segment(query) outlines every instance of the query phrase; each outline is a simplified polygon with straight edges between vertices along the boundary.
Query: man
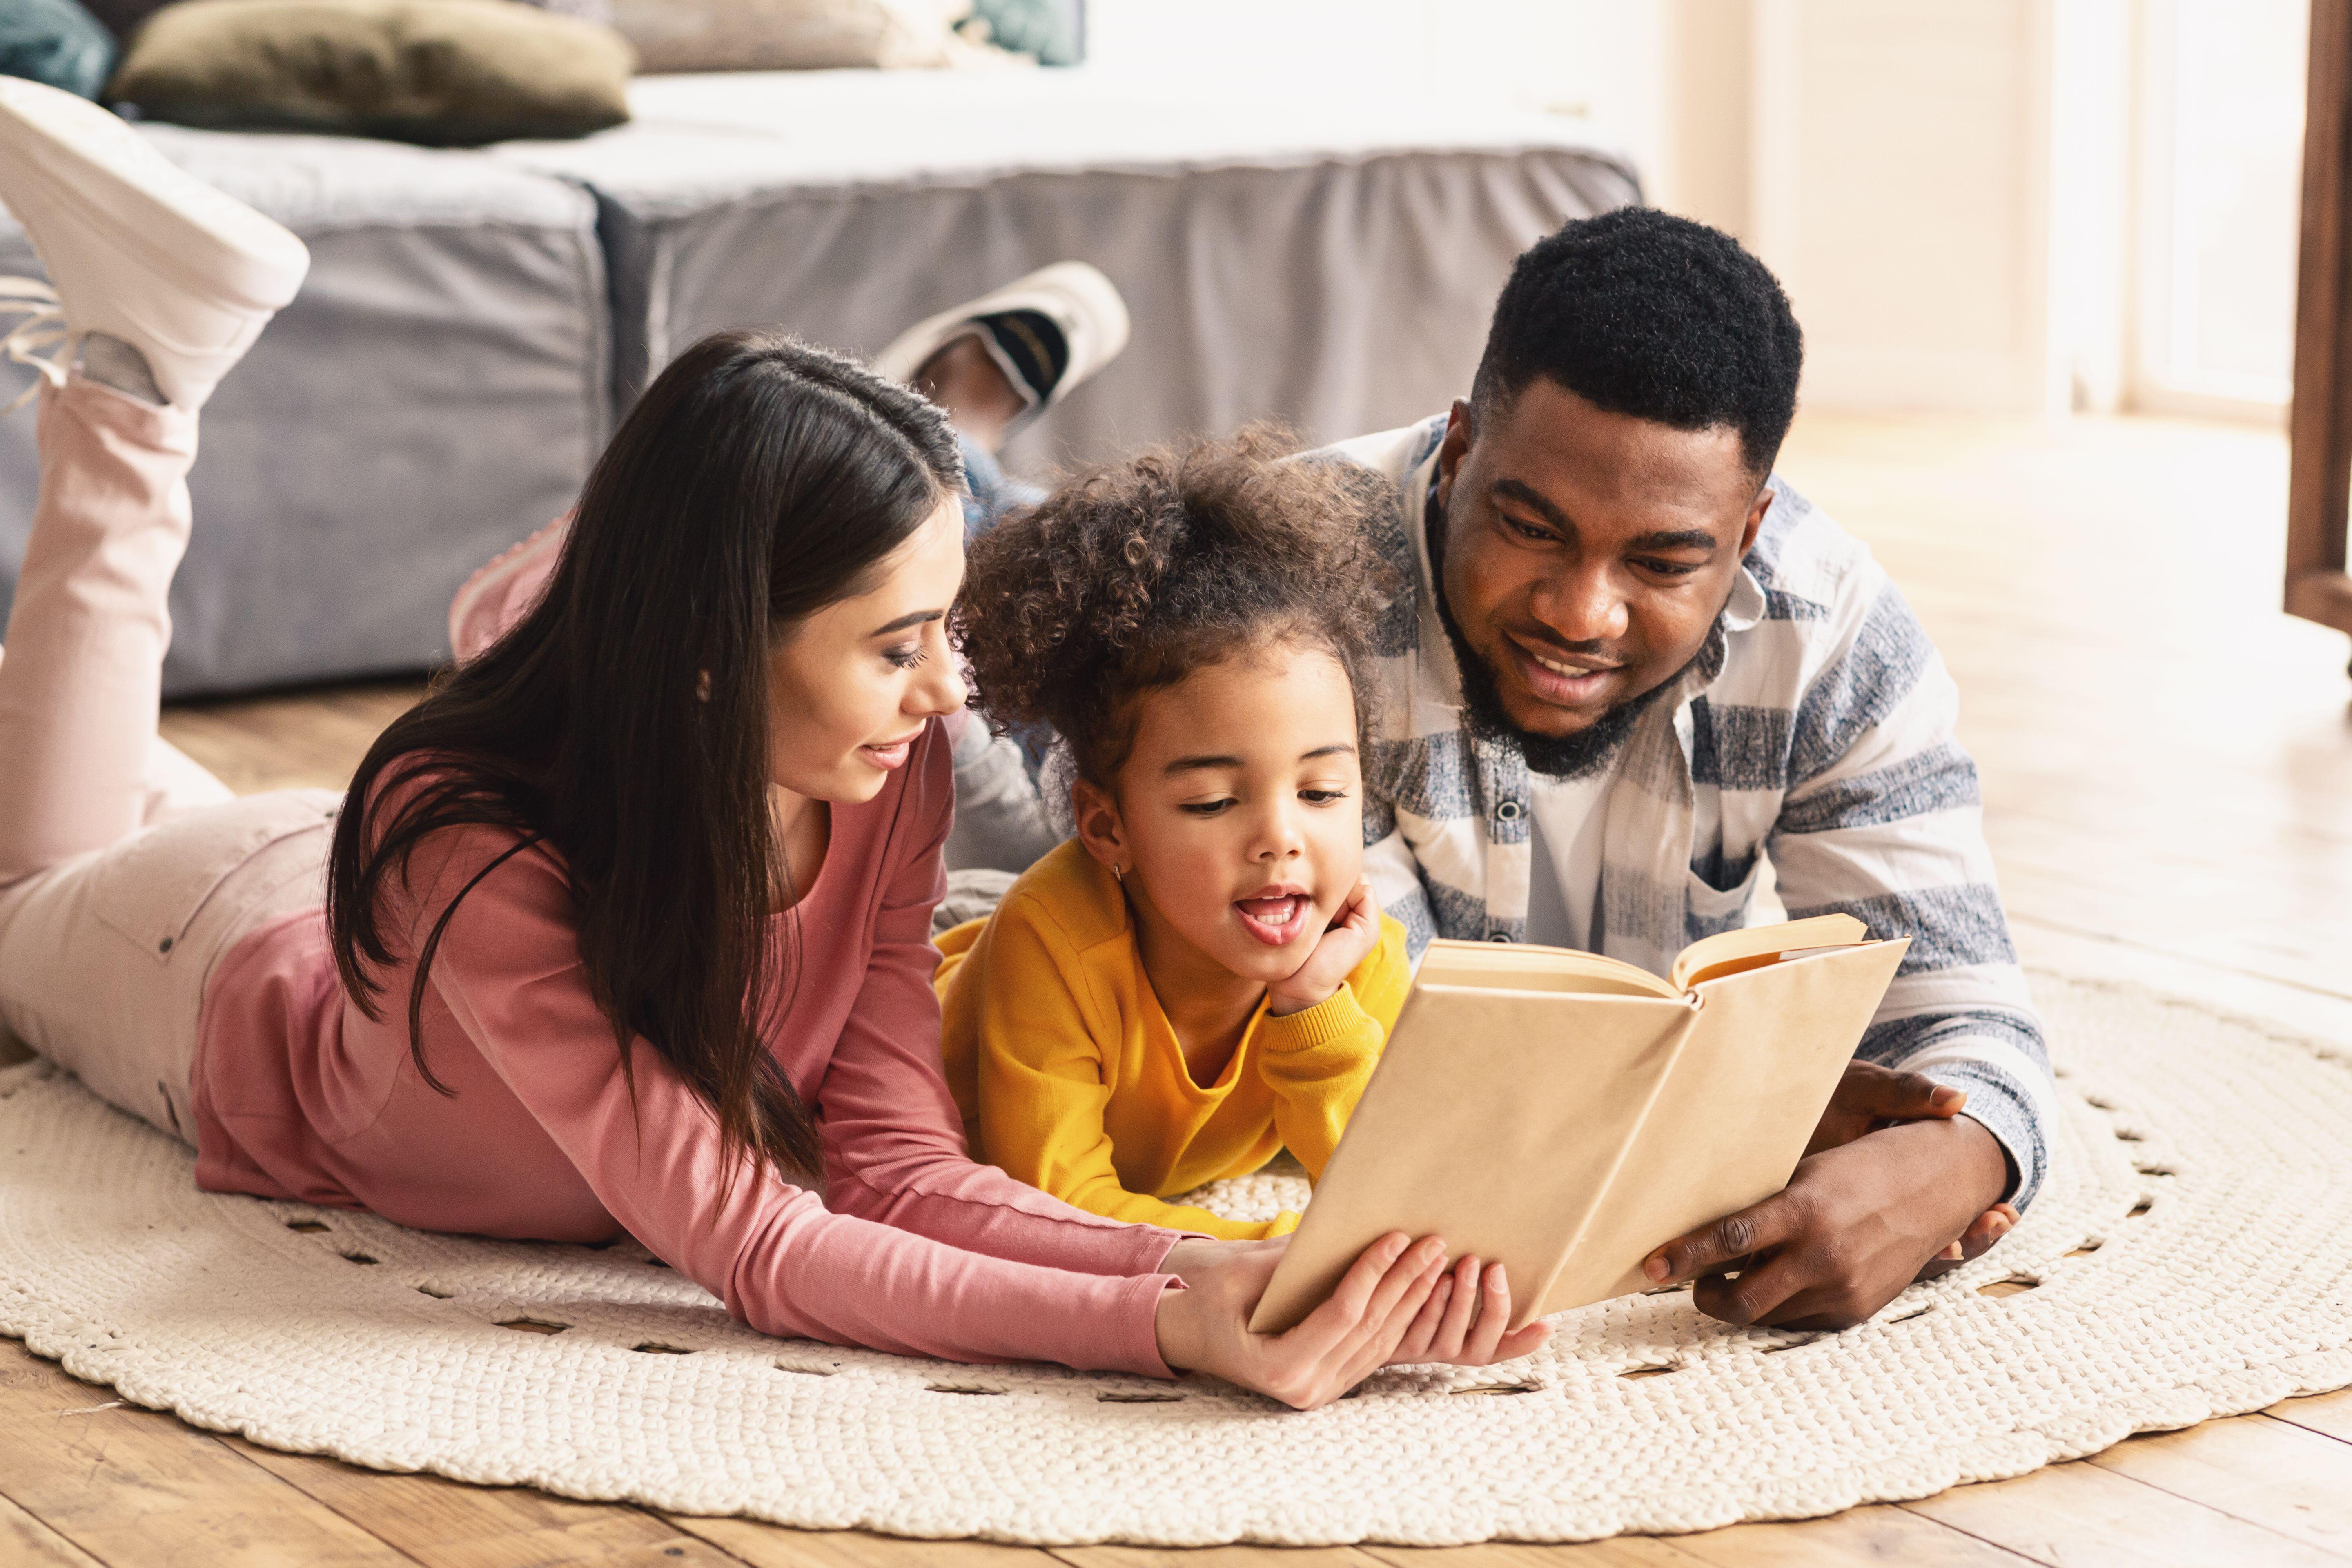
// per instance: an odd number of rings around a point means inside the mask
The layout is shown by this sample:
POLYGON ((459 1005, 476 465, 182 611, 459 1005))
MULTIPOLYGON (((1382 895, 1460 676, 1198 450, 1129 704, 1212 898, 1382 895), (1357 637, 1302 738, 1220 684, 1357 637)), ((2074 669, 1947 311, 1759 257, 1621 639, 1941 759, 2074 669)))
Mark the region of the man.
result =
POLYGON ((1331 448, 1397 500, 1384 543, 1405 589, 1382 628, 1386 701, 1368 767, 1367 865, 1384 907, 1415 936, 1539 942, 1597 950, 1663 973, 1687 942, 1744 922, 1768 858, 1791 917, 1842 910, 1913 945, 1858 1053, 1858 1067, 1785 1193, 1661 1248, 1648 1265, 1658 1280, 1698 1277, 1697 1304, 1729 1321, 1840 1328, 1869 1315, 1937 1259, 1975 1255, 1998 1238, 2043 1179, 2051 1090, 2046 1054, 1994 888, 1973 764, 1952 738, 1957 691, 1910 610, 1865 551, 1770 471, 1794 410, 1802 341, 1785 298, 1767 269, 1725 234, 1650 209, 1626 209, 1570 224, 1522 256, 1502 294, 1470 396, 1440 418, 1331 448))

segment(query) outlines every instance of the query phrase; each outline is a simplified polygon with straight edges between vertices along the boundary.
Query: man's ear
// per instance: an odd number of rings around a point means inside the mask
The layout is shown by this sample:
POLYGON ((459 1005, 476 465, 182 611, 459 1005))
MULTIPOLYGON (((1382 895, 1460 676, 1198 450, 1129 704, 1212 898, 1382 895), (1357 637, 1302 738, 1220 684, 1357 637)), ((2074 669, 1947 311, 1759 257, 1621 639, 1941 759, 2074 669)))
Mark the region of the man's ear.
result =
POLYGON ((1768 483, 1759 490, 1744 523, 1738 553, 1743 560, 1754 545, 1773 500, 1773 494, 1768 483))
POLYGON ((1475 439, 1472 410, 1468 400, 1456 398, 1450 406, 1446 431, 1438 454, 1436 498, 1441 510, 1450 505, 1451 491, 1459 465, 1475 439))
POLYGON ((1124 837, 1123 822, 1115 798, 1107 791, 1081 777, 1072 784, 1072 803, 1078 837, 1087 853, 1105 868, 1121 873, 1131 867, 1132 856, 1124 837))

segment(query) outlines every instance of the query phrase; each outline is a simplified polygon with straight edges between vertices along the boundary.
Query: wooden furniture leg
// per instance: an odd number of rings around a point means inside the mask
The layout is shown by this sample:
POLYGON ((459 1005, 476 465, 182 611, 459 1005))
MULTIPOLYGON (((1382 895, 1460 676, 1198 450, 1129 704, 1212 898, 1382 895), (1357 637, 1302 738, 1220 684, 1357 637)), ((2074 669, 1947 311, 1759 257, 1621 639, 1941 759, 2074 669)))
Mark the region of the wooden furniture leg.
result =
POLYGON ((2293 399, 2290 422, 2291 468, 2284 608, 2290 613, 2352 634, 2352 577, 2346 574, 2347 515, 2352 515, 2352 0, 2312 0, 2293 399))

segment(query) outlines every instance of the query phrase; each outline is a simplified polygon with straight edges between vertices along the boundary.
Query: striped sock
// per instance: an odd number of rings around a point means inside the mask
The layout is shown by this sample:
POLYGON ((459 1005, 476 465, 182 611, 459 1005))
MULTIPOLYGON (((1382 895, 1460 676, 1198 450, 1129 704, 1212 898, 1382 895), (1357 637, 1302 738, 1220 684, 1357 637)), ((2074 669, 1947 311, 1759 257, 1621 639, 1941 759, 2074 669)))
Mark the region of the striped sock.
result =
POLYGON ((1025 396, 1033 408, 1043 405, 1069 366, 1070 355, 1066 338, 1058 324, 1043 312, 1023 309, 992 313, 972 319, 983 343, 1018 391, 1025 396))
POLYGON ((79 342, 76 367, 88 379, 152 406, 164 406, 168 402, 155 384, 146 359, 137 348, 110 335, 94 331, 84 334, 79 342))

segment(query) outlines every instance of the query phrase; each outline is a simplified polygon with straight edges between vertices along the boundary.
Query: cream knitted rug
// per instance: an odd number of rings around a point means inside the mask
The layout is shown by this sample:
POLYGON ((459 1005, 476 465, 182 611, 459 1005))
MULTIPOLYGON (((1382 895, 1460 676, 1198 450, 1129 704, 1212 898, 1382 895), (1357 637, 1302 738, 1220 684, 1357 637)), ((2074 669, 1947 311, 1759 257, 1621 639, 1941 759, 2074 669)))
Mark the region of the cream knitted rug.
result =
MULTIPOLYGON (((971 1368, 763 1338, 730 1323, 712 1300, 636 1250, 485 1242, 410 1232, 363 1215, 199 1194, 185 1151, 37 1063, 0 1074, 0 1330, 131 1400, 285 1449, 698 1513, 743 1513, 787 1524, 1040 1542, 1463 1542, 1495 1537, 1565 1540, 1814 1515, 2022 1472, 2123 1438, 2352 1384, 2352 1061, 2253 1025, 2139 992, 2041 978, 2037 984, 2064 1072, 2054 1174, 2025 1222, 1986 1258, 1901 1297, 1868 1325, 1830 1336, 1730 1329, 1701 1317, 1677 1291, 1568 1313, 1545 1352, 1497 1369, 1392 1371, 1324 1411, 1301 1415, 1202 1378, 1175 1385, 1031 1366, 971 1368)), ((1237 1214, 1298 1201, 1281 1178, 1259 1175, 1209 1195, 1237 1214)))

